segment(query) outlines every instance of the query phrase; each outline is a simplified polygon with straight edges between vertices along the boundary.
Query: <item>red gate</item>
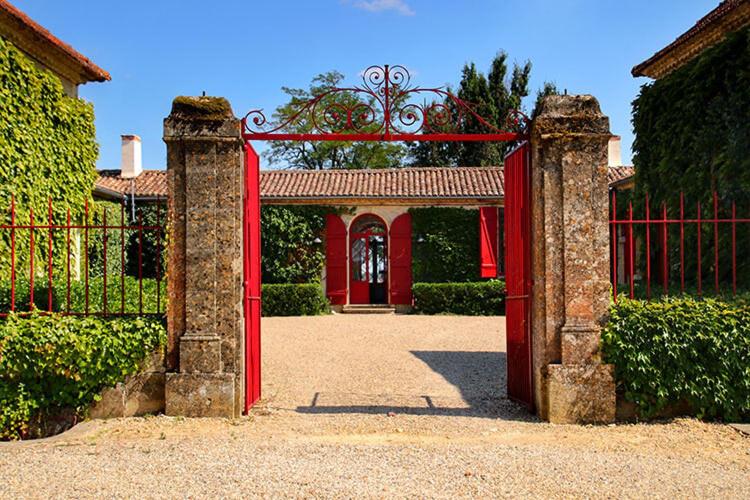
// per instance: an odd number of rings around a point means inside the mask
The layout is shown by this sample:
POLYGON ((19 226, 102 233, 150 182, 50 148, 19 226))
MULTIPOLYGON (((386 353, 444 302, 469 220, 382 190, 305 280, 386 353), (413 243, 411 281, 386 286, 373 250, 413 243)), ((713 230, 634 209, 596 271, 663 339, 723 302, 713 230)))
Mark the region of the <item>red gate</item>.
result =
POLYGON ((508 397, 526 405, 531 411, 534 407, 532 385, 531 341, 530 330, 530 296, 532 283, 530 269, 530 149, 528 141, 523 143, 505 158, 505 218, 506 302, 507 376, 508 397))
POLYGON ((260 201, 259 178, 259 157, 250 144, 246 142, 245 149, 245 159, 243 213, 243 239, 244 289, 243 306, 245 322, 245 413, 260 397, 260 367, 261 357, 260 353, 261 283, 260 201))
MULTIPOLYGON (((327 89, 308 101, 299 103, 294 112, 279 122, 269 122, 262 110, 251 110, 242 120, 242 136, 246 143, 245 224, 245 295, 244 306, 246 325, 246 412, 260 396, 260 214, 258 175, 258 156, 248 143, 253 140, 318 141, 429 141, 452 142, 517 141, 527 139, 528 120, 519 110, 510 110, 505 123, 494 125, 478 115, 472 106, 442 88, 424 88, 411 85, 409 72, 402 66, 370 66, 362 74, 362 85, 327 89), (461 133, 461 126, 468 121, 485 129, 486 133, 461 133), (346 94, 346 101, 330 101, 335 94, 346 94), (305 127, 294 127, 304 121, 305 127)), ((515 273, 508 281, 508 395, 531 406, 531 363, 529 333, 529 283, 528 142, 506 158, 506 231, 513 237, 507 238, 506 266, 508 274, 515 273)))

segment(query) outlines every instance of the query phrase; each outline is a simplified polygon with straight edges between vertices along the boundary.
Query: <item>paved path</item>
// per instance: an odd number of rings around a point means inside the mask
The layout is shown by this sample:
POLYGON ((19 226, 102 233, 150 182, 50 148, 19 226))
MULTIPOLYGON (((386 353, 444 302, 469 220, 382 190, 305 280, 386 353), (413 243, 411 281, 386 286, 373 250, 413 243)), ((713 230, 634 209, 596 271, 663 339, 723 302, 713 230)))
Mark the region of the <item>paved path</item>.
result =
POLYGON ((0 498, 135 497, 141 498, 282 497, 467 497, 471 496, 672 498, 695 497, 750 498, 750 438, 729 427, 686 419, 650 424, 584 427, 550 425, 539 421, 503 398, 504 361, 501 318, 330 316, 315 318, 264 318, 264 399, 250 417, 237 420, 156 417, 87 422, 56 438, 34 442, 0 444, 0 498))

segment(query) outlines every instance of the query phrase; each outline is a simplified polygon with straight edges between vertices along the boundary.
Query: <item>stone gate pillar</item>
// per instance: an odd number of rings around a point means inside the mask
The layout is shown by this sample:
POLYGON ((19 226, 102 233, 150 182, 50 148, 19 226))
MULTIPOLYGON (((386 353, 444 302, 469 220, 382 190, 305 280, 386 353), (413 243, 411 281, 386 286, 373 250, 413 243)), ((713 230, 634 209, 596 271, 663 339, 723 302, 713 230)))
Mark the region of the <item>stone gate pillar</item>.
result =
POLYGON ((531 134, 532 154, 532 319, 533 364, 536 404, 541 417, 555 423, 579 423, 612 422, 615 417, 615 389, 612 365, 602 365, 600 355, 600 332, 607 319, 609 302, 609 253, 607 155, 610 135, 608 118, 602 114, 597 99, 589 95, 571 96, 549 96, 542 102, 540 113, 534 121, 531 134))
POLYGON ((168 369, 165 394, 167 415, 238 417, 242 407, 242 363, 243 341, 242 288, 242 202, 243 148, 239 123, 226 99, 214 97, 179 97, 174 100, 171 112, 164 122, 164 140, 167 146, 167 164, 169 188, 169 248, 168 369))

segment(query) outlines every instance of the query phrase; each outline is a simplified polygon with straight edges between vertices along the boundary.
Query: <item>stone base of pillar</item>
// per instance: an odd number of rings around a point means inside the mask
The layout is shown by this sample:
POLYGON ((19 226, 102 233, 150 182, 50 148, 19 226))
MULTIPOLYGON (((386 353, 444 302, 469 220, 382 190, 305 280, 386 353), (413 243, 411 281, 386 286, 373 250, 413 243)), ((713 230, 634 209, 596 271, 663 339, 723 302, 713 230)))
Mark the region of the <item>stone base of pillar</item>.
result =
POLYGON ((547 418, 551 423, 568 424, 611 423, 615 421, 616 405, 616 399, 614 375, 614 365, 591 364, 587 365, 573 365, 551 364, 547 366, 547 391, 548 403, 547 418))
POLYGON ((239 416, 239 410, 235 404, 235 387, 234 374, 230 373, 168 373, 166 380, 165 398, 166 402, 165 414, 171 416, 204 417, 225 417, 230 418, 239 416))
POLYGON ((193 335, 184 335, 180 340, 179 349, 180 371, 184 373, 219 373, 222 371, 221 360, 221 340, 219 336, 193 335))

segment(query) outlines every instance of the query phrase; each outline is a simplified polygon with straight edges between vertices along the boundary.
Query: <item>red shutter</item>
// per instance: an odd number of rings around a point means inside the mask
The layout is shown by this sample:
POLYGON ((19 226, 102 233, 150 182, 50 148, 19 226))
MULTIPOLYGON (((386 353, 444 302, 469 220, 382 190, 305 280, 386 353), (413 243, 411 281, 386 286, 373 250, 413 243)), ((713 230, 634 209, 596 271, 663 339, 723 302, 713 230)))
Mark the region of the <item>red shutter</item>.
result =
POLYGON ((405 304, 410 305, 412 301, 412 237, 411 218, 410 214, 406 213, 397 217, 391 225, 390 234, 390 304, 405 304))
POLYGON ((495 278, 498 274, 497 258, 498 252, 498 207, 480 207, 480 276, 483 278, 495 278))
POLYGON ((341 305, 346 304, 347 294, 347 259, 346 226, 340 217, 335 214, 328 214, 326 217, 326 293, 331 304, 336 305, 341 305))

